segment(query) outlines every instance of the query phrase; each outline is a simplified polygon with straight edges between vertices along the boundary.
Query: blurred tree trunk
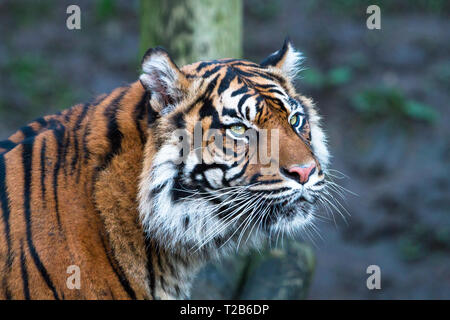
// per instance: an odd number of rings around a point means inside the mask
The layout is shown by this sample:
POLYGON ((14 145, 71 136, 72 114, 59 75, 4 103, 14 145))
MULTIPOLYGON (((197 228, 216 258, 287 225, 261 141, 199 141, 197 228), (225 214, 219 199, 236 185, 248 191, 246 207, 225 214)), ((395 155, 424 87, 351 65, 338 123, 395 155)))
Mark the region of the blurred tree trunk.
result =
POLYGON ((141 56, 149 47, 163 46, 180 66, 197 61, 221 58, 240 58, 242 54, 242 5, 241 0, 229 0, 223 1, 215 0, 140 0, 141 26, 141 56))

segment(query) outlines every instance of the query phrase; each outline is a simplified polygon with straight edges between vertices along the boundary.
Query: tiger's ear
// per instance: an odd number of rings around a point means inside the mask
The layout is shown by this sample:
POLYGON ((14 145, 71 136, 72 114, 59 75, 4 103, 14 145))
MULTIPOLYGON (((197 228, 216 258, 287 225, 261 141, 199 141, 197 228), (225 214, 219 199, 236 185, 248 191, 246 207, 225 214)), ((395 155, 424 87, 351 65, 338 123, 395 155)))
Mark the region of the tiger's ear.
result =
POLYGON ((173 61, 165 50, 160 47, 149 49, 145 54, 142 60, 142 73, 140 77, 140 81, 145 89, 151 94, 151 105, 154 110, 164 115, 171 112, 186 94, 190 86, 190 82, 173 61))
POLYGON ((294 47, 292 43, 289 38, 286 38, 284 42, 283 47, 279 50, 273 53, 263 60, 260 65, 264 67, 272 66, 277 68, 281 70, 291 81, 294 80, 299 71, 301 71, 301 63, 303 59, 301 52, 297 51, 294 47))

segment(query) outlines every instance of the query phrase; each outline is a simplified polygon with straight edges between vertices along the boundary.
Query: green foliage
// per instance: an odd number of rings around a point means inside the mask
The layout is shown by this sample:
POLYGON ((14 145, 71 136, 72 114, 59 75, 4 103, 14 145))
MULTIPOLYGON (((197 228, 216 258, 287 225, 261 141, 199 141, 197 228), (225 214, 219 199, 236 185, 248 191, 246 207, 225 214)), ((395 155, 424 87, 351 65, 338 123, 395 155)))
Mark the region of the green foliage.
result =
POLYGON ((437 241, 444 246, 450 247, 450 227, 446 226, 448 227, 442 227, 435 232, 435 237, 436 241, 437 241))
POLYGON ((422 243, 411 237, 404 237, 399 240, 399 247, 400 255, 402 259, 409 262, 414 261, 420 260, 422 258, 426 255, 426 249, 424 245, 422 243))
MULTIPOLYGON (((11 75, 9 83, 10 89, 16 92, 20 92, 20 96, 23 97, 25 105, 13 106, 8 107, 18 107, 21 113, 26 113, 30 115, 39 115, 44 111, 50 109, 54 109, 55 105, 59 109, 63 109, 72 105, 78 96, 75 93, 64 80, 61 75, 54 71, 50 63, 41 57, 33 55, 23 55, 25 56, 15 57, 1 67, 1 72, 11 75)), ((1 112, 7 112, 5 105, 1 112)))
POLYGON ((351 104, 353 108, 364 116, 369 119, 392 118, 399 119, 423 121, 429 123, 434 123, 438 115, 436 110, 426 104, 409 99, 400 91, 394 88, 378 87, 380 88, 367 89, 362 92, 355 95, 352 99, 351 104))
POLYGON ((450 228, 444 226, 436 228, 421 224, 416 224, 411 229, 411 230, 401 236, 398 242, 398 250, 402 259, 409 262, 419 260, 426 257, 431 252, 441 251, 442 252, 450 250, 450 228))
POLYGON ((322 10, 325 8, 333 12, 341 15, 358 18, 366 15, 366 8, 371 5, 378 5, 383 12, 394 13, 400 13, 402 14, 415 12, 420 13, 427 13, 443 15, 448 15, 450 8, 450 2, 447 0, 401 0, 403 1, 395 0, 345 0, 323 1, 310 0, 310 7, 313 11, 318 10, 322 10))
POLYGON ((18 1, 16 0, 5 3, 3 9, 14 18, 14 22, 21 26, 27 26, 41 20, 44 15, 47 19, 52 16, 53 10, 53 4, 51 0, 29 1, 23 4, 23 1, 18 1))
POLYGON ((450 62, 444 62, 446 63, 441 63, 437 65, 433 69, 433 78, 435 78, 440 85, 444 88, 450 89, 450 62))
POLYGON ((273 0, 245 0, 244 3, 246 12, 250 15, 260 20, 264 20, 271 19, 278 15, 281 9, 281 5, 279 1, 273 0))
POLYGON ((349 68, 345 67, 339 67, 331 70, 328 74, 328 81, 331 86, 336 86, 343 85, 347 83, 351 80, 352 76, 351 70, 349 68))
POLYGON ((33 80, 47 70, 49 66, 46 61, 37 56, 28 55, 28 56, 13 58, 6 66, 7 71, 11 72, 12 81, 16 83, 22 89, 27 91, 32 88, 33 80))
POLYGON ((98 20, 103 21, 107 20, 115 16, 117 11, 117 5, 115 1, 116 0, 97 0, 96 3, 96 10, 95 10, 98 20))
POLYGON ((319 88, 324 86, 325 81, 324 79, 324 75, 320 72, 314 69, 307 69, 301 72, 301 81, 315 88, 319 88))
POLYGON ((301 72, 301 81, 309 85, 314 88, 319 89, 323 89, 333 87, 341 86, 346 84, 351 81, 353 76, 352 72, 350 68, 345 66, 343 67, 339 67, 332 69, 327 73, 323 73, 317 70, 313 69, 308 69, 301 72))

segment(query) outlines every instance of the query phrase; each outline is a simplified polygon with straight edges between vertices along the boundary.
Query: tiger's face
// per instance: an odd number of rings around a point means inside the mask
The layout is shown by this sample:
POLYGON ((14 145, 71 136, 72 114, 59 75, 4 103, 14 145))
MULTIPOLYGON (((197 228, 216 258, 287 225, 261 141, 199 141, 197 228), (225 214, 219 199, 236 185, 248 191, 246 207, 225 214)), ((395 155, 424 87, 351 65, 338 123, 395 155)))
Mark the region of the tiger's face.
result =
POLYGON ((146 157, 139 190, 139 206, 142 220, 149 235, 164 245, 181 250, 200 251, 209 253, 237 247, 246 243, 256 244, 265 238, 283 233, 294 234, 313 220, 316 201, 326 184, 324 179, 329 157, 324 134, 319 125, 319 118, 310 99, 297 94, 291 82, 297 73, 301 56, 287 40, 283 47, 260 64, 231 59, 197 63, 178 69, 164 50, 158 49, 148 52, 144 58, 141 82, 151 93, 150 105, 159 115, 150 128, 150 138, 146 148, 146 157))

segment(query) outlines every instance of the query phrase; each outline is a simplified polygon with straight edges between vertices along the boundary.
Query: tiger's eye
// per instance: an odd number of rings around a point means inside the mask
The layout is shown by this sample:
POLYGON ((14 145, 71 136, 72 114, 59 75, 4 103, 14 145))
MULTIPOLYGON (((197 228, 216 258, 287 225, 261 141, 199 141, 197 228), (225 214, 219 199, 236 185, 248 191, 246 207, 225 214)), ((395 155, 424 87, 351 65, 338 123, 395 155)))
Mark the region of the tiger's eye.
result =
POLYGON ((234 125, 230 127, 230 130, 235 134, 239 136, 244 134, 246 130, 245 126, 241 125, 234 125))
POLYGON ((296 126, 298 125, 299 116, 297 115, 295 115, 291 117, 290 120, 290 124, 295 127, 296 126))

